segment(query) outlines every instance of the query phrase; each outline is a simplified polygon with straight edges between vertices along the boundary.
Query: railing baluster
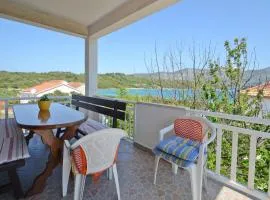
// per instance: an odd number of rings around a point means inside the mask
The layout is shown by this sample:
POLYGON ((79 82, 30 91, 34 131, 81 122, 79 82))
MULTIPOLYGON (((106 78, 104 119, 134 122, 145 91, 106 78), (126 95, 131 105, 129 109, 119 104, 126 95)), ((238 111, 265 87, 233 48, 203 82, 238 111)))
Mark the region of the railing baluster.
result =
POLYGON ((135 126, 136 122, 135 115, 135 105, 137 104, 133 104, 132 111, 133 126, 132 129, 132 138, 136 137, 135 136, 135 126))
POLYGON ((127 118, 125 123, 127 124, 128 130, 128 134, 130 137, 131 133, 131 121, 130 116, 128 111, 126 111, 126 116, 128 116, 128 120, 127 122, 127 118))
POLYGON ((134 105, 132 108, 128 107, 126 113, 127 118, 128 116, 128 121, 126 121, 128 129, 128 135, 131 140, 133 137, 134 131, 135 130, 131 129, 132 125, 132 118, 134 121, 134 105))
POLYGON ((231 180, 236 181, 237 164, 238 146, 238 133, 234 132, 231 134, 233 134, 232 141, 232 151, 231 166, 231 174, 230 176, 231 180))
POLYGON ((267 193, 270 198, 270 164, 269 166, 269 171, 268 184, 268 193, 267 193))
POLYGON ((216 154, 216 173, 219 174, 220 174, 221 162, 221 157, 222 141, 222 129, 218 127, 217 130, 217 139, 216 154))
POLYGON ((249 163, 248 180, 248 188, 253 189, 254 189, 254 185, 255 171, 256 154, 256 151, 257 139, 256 135, 252 135, 250 139, 250 144, 249 159, 249 163))
POLYGON ((7 100, 3 101, 6 103, 4 103, 5 111, 5 119, 8 119, 8 111, 9 101, 7 100))

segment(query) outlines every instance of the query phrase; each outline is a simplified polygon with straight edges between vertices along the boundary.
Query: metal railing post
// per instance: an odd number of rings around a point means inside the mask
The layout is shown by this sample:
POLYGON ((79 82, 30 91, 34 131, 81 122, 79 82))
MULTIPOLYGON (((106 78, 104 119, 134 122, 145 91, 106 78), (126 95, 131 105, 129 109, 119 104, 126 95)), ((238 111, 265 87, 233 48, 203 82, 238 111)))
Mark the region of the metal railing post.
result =
POLYGON ((9 102, 8 100, 3 101, 6 103, 4 103, 5 113, 5 119, 8 119, 8 108, 9 104, 8 106, 9 102))

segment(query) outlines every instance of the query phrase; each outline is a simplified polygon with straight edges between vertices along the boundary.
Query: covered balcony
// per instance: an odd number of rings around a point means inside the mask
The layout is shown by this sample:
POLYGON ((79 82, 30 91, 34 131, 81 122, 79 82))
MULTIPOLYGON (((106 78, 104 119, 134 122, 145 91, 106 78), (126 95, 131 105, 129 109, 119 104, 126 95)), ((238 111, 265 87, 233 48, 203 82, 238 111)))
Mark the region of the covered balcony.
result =
MULTIPOLYGON (((118 168, 121 199, 192 199, 189 174, 183 170, 179 170, 177 175, 173 174, 169 163, 162 161, 158 170, 157 183, 153 185, 154 167, 154 156, 151 150, 159 141, 159 130, 171 124, 178 116, 201 116, 209 119, 216 128, 217 136, 212 145, 212 149, 208 153, 216 162, 208 164, 207 180, 202 193, 202 199, 206 200, 211 199, 215 200, 230 199, 269 199, 270 193, 270 188, 269 175, 265 177, 255 171, 260 159, 260 141, 268 142, 270 137, 269 133, 256 130, 256 126, 270 127, 270 120, 259 118, 255 118, 198 110, 193 110, 188 108, 138 102, 132 102, 121 100, 127 103, 125 120, 118 123, 118 127, 126 130, 129 137, 121 141, 118 159, 118 168), (245 137, 249 141, 245 145, 249 152, 243 161, 238 159, 239 154, 238 149, 240 141, 245 137), (242 175, 238 168, 243 162, 247 163, 247 173, 242 175), (225 136, 232 139, 228 149, 224 149, 223 140, 225 136), (239 127, 234 122, 254 125, 254 129, 239 127), (230 160, 230 168, 226 167, 223 162, 223 156, 228 156, 230 160), (267 186, 263 188, 257 187, 258 182, 264 182, 267 186), (244 181, 239 181, 239 176, 244 177, 244 181)), ((0 2, 1 16, 10 19, 74 35, 85 39, 85 96, 95 97, 97 88, 97 73, 98 65, 97 61, 98 39, 103 36, 126 26, 146 16, 177 2, 177 0, 117 0, 88 1, 84 0, 74 1, 70 0, 66 1, 60 0, 53 1, 19 0, 5 0, 0 2)), ((28 146, 30 156, 23 167, 17 168, 25 199, 62 199, 62 184, 61 180, 62 174, 62 165, 55 166, 47 160, 50 155, 50 148, 42 142, 41 137, 35 134, 29 141, 28 146)), ((114 182, 107 179, 104 173, 98 182, 93 182, 90 178, 86 180, 84 199, 117 199, 114 182)), ((13 118, 12 105, 37 100, 37 98, 15 98, 0 98, 3 103, 0 111, 3 119, 13 118)), ((88 112, 88 117, 108 126, 112 125, 110 117, 92 112, 88 112)), ((72 97, 52 97, 54 101, 70 106, 72 97)), ((0 195, 0 199, 14 199, 12 190, 8 190, 0 195)), ((66 199, 73 199, 73 190, 74 180, 71 179, 66 199)), ((270 173, 269 166, 269 158, 264 158, 264 171, 270 173)), ((0 185, 7 183, 7 174, 1 172, 0 185)))

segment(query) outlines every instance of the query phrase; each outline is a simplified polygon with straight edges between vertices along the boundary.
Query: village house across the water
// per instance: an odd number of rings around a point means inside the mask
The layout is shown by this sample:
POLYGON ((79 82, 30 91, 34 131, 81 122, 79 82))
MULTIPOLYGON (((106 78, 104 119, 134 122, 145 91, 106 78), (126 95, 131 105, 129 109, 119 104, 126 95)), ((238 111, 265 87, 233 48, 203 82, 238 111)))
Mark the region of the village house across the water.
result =
MULTIPOLYGON (((27 97, 40 97, 43 95, 48 94, 52 94, 57 91, 70 95, 70 94, 75 93, 84 94, 85 88, 85 84, 78 82, 67 82, 63 80, 50 80, 34 86, 23 90, 21 93, 20 97, 24 98, 27 97)), ((21 104, 22 103, 27 103, 28 100, 22 100, 21 104)))
POLYGON ((252 98, 256 96, 260 90, 263 90, 263 95, 264 97, 262 101, 262 111, 265 113, 269 113, 270 111, 270 81, 266 81, 268 82, 262 84, 251 87, 241 91, 243 93, 248 93, 246 94, 252 98))

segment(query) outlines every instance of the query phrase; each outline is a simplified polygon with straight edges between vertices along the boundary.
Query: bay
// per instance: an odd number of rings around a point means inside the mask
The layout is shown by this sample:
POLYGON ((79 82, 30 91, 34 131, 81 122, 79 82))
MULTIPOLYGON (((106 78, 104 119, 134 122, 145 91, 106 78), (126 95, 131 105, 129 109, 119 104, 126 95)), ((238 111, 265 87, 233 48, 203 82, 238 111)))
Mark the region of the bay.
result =
MULTIPOLYGON (((128 95, 137 96, 155 96, 153 97, 161 96, 161 93, 159 89, 140 88, 127 88, 128 95)), ((186 90, 182 89, 165 88, 163 91, 164 98, 171 98, 175 96, 176 95, 177 99, 181 94, 182 96, 182 92, 185 92, 185 95, 191 95, 192 93, 193 92, 186 90)), ((117 88, 111 88, 107 89, 98 89, 97 94, 101 96, 117 97, 119 92, 119 89, 117 88)))

